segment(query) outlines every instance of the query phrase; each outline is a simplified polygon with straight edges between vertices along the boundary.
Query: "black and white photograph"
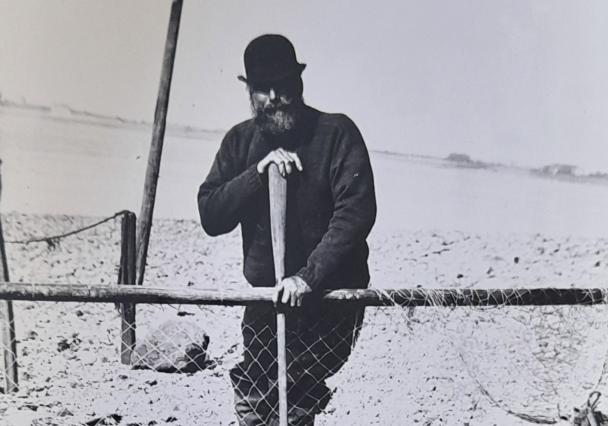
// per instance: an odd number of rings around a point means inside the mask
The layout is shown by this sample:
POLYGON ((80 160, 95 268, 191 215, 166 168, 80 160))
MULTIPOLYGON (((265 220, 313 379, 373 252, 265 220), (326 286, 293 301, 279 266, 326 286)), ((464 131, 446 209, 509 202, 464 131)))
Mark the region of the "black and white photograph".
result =
POLYGON ((0 426, 193 425, 258 426, 409 425, 432 426, 608 426, 608 78, 608 3, 601 0, 320 1, 98 0, 0 0, 0 426))

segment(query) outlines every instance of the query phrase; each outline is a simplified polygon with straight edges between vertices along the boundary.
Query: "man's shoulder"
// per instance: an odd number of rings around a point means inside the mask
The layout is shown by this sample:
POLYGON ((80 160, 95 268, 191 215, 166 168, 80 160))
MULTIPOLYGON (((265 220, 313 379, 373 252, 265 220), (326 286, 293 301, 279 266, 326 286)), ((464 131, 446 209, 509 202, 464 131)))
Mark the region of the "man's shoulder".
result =
POLYGON ((357 127, 353 120, 347 115, 343 113, 332 113, 315 110, 318 114, 318 118, 317 125, 324 128, 331 129, 335 129, 346 132, 351 132, 357 130, 357 127))
POLYGON ((255 123, 253 118, 250 118, 239 123, 233 126, 226 134, 226 138, 241 138, 253 135, 255 128, 255 123))
POLYGON ((341 140, 362 140, 361 133, 354 121, 347 115, 343 113, 332 113, 319 111, 315 110, 318 115, 318 118, 316 122, 317 134, 332 137, 336 137, 341 140))

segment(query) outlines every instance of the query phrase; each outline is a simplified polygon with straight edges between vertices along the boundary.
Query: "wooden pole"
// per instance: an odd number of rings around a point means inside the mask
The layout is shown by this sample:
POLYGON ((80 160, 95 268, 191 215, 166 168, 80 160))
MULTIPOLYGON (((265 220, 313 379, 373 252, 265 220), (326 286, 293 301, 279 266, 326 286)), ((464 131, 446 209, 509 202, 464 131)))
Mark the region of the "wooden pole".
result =
MULTIPOLYGON (((273 254, 276 285, 285 277, 285 242, 287 191, 287 180, 280 175, 277 164, 270 164, 268 169, 269 189, 270 218, 273 254)), ((287 385, 287 378, 285 324, 285 314, 280 308, 277 312, 277 360, 278 370, 277 374, 279 397, 279 426, 288 426, 287 385)))
MULTIPOLYGON (((13 393, 18 391, 18 375, 17 354, 15 330, 15 323, 13 307, 11 300, 0 300, 0 315, 2 331, 1 341, 4 364, 5 388, 5 393, 13 393)), ((3 234, 1 215, 0 216, 0 283, 9 282, 9 274, 3 234)), ((0 176, 0 199, 2 186, 1 179, 1 173, 0 176)))
MULTIPOLYGON (((131 212, 127 212, 123 217, 122 222, 122 243, 121 247, 120 284, 125 285, 136 285, 136 219, 135 214, 131 212)), ((121 362, 126 365, 129 365, 131 361, 131 354, 134 349, 136 341, 136 305, 133 303, 120 303, 121 323, 121 362)))
MULTIPOLYGON (((369 289, 344 289, 330 291, 321 296, 321 303, 354 303, 365 306, 386 307, 434 307, 445 306, 454 307, 524 306, 603 305, 608 304, 608 288, 565 288, 491 289, 418 289, 383 290, 369 289)), ((230 306, 244 306, 252 304, 270 304, 275 290, 271 287, 253 287, 229 290, 184 288, 175 283, 167 283, 174 288, 159 288, 95 284, 23 283, 0 282, 0 300, 13 300, 69 302, 117 303, 176 304, 230 306)))
POLYGON ((158 95, 155 113, 152 140, 148 159, 141 210, 137 227, 137 272, 138 276, 137 283, 142 286, 144 277, 155 199, 163 146, 171 83, 178 36, 182 6, 182 0, 173 0, 171 10, 167 36, 165 47, 158 95))

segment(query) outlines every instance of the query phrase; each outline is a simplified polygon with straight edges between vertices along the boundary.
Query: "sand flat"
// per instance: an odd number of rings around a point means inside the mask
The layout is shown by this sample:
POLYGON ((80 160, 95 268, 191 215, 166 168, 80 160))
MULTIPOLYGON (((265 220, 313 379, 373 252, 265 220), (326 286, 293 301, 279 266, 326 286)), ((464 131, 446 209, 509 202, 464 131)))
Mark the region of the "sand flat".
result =
MULTIPOLYGON (((574 405, 581 405, 592 389, 606 390, 604 364, 608 343, 603 337, 608 329, 606 307, 400 308, 368 308, 360 341, 346 367, 329 382, 336 395, 318 424, 331 425, 346 422, 354 425, 383 424, 527 424, 507 411, 545 418, 557 418, 557 406, 568 414, 574 405)), ((169 374, 130 370, 119 362, 119 317, 112 304, 15 302, 21 389, 18 395, 0 399, 0 410, 7 419, 50 418, 57 424, 73 424, 102 415, 115 413, 123 416, 123 424, 162 424, 174 416, 178 424, 233 424, 231 391, 227 371, 240 357, 240 308, 138 305, 138 336, 159 322, 185 312, 211 335, 210 354, 218 362, 215 368, 190 375, 169 374), (69 349, 58 350, 61 340, 69 342, 69 349)), ((604 238, 476 235, 462 232, 397 231, 388 233, 377 232, 370 238, 372 285, 380 288, 431 287, 444 288, 500 288, 552 286, 600 287, 605 283, 608 241, 604 238)), ((154 223, 146 283, 151 286, 216 288, 246 286, 241 274, 239 231, 220 238, 208 238, 195 220, 158 220, 154 223)), ((119 224, 117 220, 64 240, 52 249, 46 244, 7 244, 12 281, 115 283, 119 251, 119 224)), ((21 239, 34 235, 59 233, 92 222, 93 218, 77 216, 27 215, 14 213, 2 216, 7 240, 21 239)))

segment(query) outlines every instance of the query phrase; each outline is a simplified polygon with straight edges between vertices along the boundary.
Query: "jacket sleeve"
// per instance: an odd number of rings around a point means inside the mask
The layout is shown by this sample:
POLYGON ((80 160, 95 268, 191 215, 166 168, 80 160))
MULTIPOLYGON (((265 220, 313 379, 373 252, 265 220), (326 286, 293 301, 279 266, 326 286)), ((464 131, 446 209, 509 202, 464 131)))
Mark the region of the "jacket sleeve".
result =
POLYGON ((230 232, 239 224, 243 212, 247 205, 263 187, 262 179, 254 164, 247 168, 241 165, 246 161, 238 158, 234 148, 235 138, 234 131, 230 131, 222 142, 206 180, 200 185, 198 193, 198 208, 202 226, 207 234, 214 236, 230 232))
POLYGON ((314 290, 324 290, 321 287, 324 280, 345 262, 348 255, 365 241, 375 221, 376 215, 376 203, 373 176, 368 152, 360 132, 352 121, 345 117, 345 122, 342 128, 337 145, 332 155, 330 170, 330 181, 334 204, 334 210, 326 232, 307 260, 307 264, 296 273, 314 290))

